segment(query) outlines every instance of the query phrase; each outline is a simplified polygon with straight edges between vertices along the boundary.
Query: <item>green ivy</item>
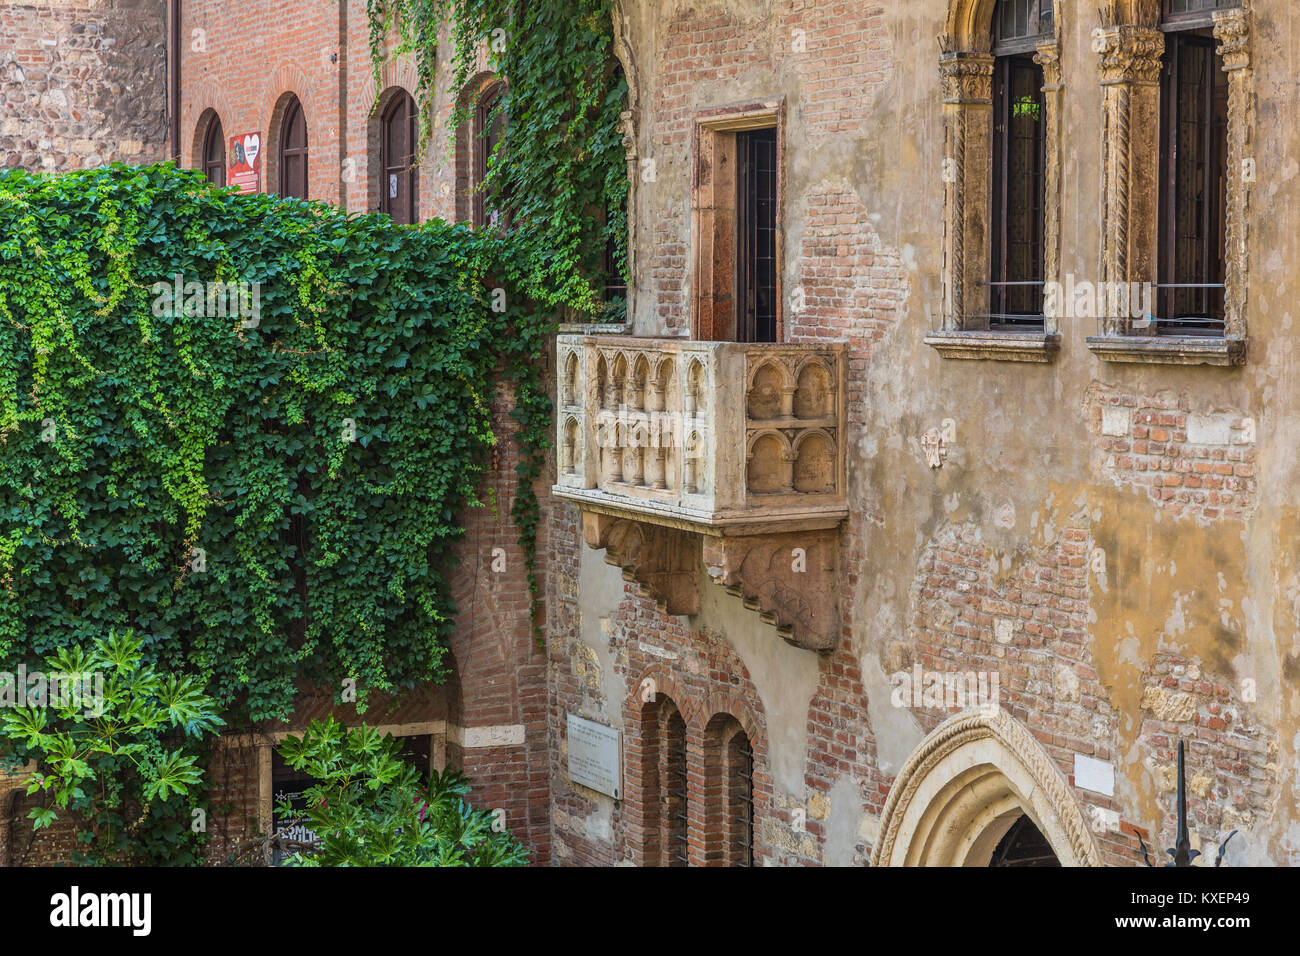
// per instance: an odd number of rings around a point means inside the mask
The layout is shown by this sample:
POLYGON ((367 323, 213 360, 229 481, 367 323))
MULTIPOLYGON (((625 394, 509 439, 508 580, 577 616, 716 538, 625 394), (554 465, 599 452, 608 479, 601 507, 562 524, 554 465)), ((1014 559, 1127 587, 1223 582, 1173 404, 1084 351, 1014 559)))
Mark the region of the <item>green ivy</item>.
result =
MULTIPOLYGON (((490 208, 508 210, 525 293, 538 302, 609 320, 621 320, 625 314, 625 301, 603 302, 606 244, 612 240, 617 271, 627 279, 627 170, 619 118, 627 103, 627 84, 613 51, 612 0, 559 0, 522 4, 512 0, 369 0, 370 51, 377 87, 385 60, 408 52, 416 57, 420 112, 427 117, 436 89, 435 55, 441 34, 449 31, 452 43, 452 90, 463 90, 478 69, 480 50, 486 50, 489 68, 507 82, 496 107, 508 116, 505 133, 489 163, 484 189, 490 208), (385 47, 390 28, 402 39, 390 50, 385 47)), ((473 115, 473 101, 454 110, 449 128, 454 129, 473 115)), ((428 126, 423 124, 421 140, 427 140, 428 126)))
POLYGON ((455 612, 447 583, 462 510, 471 504, 495 442, 490 407, 501 374, 515 387, 520 458, 515 518, 531 561, 538 509, 530 491, 549 445, 550 407, 540 372, 553 310, 533 304, 516 237, 441 223, 402 228, 383 215, 348 215, 327 205, 214 189, 196 172, 161 166, 105 168, 48 178, 15 171, 0 176, 0 594, 0 665, 10 665, 129 628, 144 636, 150 662, 199 677, 231 716, 257 720, 289 716, 300 676, 337 687, 352 677, 361 696, 442 678, 444 649, 455 612), (214 316, 216 301, 184 293, 178 310, 167 288, 178 274, 187 282, 246 283, 245 310, 214 316))

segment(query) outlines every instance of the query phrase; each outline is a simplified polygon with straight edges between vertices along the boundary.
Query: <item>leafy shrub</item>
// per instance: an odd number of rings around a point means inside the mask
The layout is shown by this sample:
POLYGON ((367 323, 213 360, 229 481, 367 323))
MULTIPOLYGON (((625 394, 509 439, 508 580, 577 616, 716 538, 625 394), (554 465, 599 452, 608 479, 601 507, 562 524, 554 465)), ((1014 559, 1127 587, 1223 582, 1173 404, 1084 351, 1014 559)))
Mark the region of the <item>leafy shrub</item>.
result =
MULTIPOLYGON (((33 807, 28 815, 36 829, 49 827, 66 811, 76 820, 81 848, 75 861, 99 864, 197 862, 202 839, 192 824, 197 792, 201 790, 203 741, 222 726, 215 701, 206 695, 196 677, 163 673, 143 660, 142 642, 129 631, 99 639, 89 647, 61 648, 47 657, 45 675, 61 674, 69 683, 57 690, 46 686, 35 704, 0 709, 0 743, 9 763, 36 763, 26 791, 47 796, 49 805, 33 807)), ((10 679, 4 694, 22 694, 10 679)))
POLYGON ((288 765, 321 781, 305 791, 306 808, 298 811, 285 801, 276 811, 284 822, 318 835, 310 849, 292 855, 290 866, 520 866, 527 864, 527 851, 504 829, 499 816, 474 808, 464 800, 470 787, 455 771, 434 772, 425 780, 399 756, 399 745, 391 735, 381 738, 376 730, 365 725, 350 730, 332 718, 314 722, 302 737, 288 737, 279 748, 288 765))

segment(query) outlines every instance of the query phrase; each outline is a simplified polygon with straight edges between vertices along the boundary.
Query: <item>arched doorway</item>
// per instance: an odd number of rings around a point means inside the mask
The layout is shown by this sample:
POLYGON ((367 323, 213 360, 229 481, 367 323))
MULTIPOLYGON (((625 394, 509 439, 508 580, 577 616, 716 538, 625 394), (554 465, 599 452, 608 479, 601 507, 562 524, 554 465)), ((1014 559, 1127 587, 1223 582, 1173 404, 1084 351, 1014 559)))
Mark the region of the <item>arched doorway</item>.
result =
POLYGON ((1100 866, 1100 855, 1078 805, 1058 769, 1032 735, 1005 712, 959 714, 943 723, 924 739, 895 780, 882 814, 880 835, 873 853, 873 866, 970 866, 1011 865, 1051 865, 1049 857, 1062 866, 1100 866))

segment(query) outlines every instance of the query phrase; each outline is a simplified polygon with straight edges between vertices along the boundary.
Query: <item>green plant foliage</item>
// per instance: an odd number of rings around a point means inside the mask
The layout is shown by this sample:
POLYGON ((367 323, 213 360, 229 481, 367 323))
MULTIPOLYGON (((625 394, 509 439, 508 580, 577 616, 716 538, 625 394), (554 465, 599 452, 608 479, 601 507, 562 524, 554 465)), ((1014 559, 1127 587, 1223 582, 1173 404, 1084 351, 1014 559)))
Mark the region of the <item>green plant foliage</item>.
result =
POLYGON ((454 612, 447 582, 462 509, 470 504, 494 442, 491 403, 500 376, 512 383, 518 405, 521 488, 513 508, 526 554, 532 554, 538 508, 530 490, 548 445, 550 407, 539 373, 552 316, 527 300, 513 237, 434 222, 412 229, 380 215, 347 215, 327 205, 213 189, 198 173, 162 166, 101 169, 46 178, 15 171, 0 177, 0 594, 0 665, 90 642, 117 628, 145 635, 145 659, 171 672, 196 674, 229 713, 256 721, 290 715, 299 677, 335 686, 354 678, 360 694, 438 679, 454 612), (214 282, 244 283, 244 299, 212 296, 214 282), (208 286, 170 291, 176 276, 208 286))
MULTIPOLYGON (((435 82, 434 57, 442 33, 452 36, 452 89, 464 90, 478 68, 480 50, 486 51, 490 68, 507 82, 497 107, 508 115, 505 133, 490 161, 484 189, 491 208, 508 210, 526 293, 536 301, 615 321, 625 317, 625 301, 602 302, 607 241, 613 241, 617 271, 627 278, 627 169, 618 116, 627 106, 627 85, 613 52, 612 0, 560 0, 523 4, 510 0, 369 0, 370 56, 377 81, 386 58, 408 52, 415 55, 420 87, 416 94, 426 116, 435 82), (389 51, 385 44, 390 29, 396 29, 401 41, 389 51)), ((451 118, 452 129, 469 119, 476 103, 463 101, 451 118)))
POLYGON ((201 765, 205 740, 222 726, 215 701, 206 695, 197 677, 165 674, 144 661, 143 642, 129 631, 98 639, 89 646, 63 647, 46 657, 39 699, 25 706, 12 706, 28 687, 18 688, 11 678, 0 692, 7 706, 0 710, 0 748, 12 762, 36 762, 27 793, 48 795, 47 805, 34 807, 28 815, 37 830, 52 825, 63 811, 70 812, 77 824, 81 848, 73 862, 97 864, 197 863, 203 839, 192 825, 192 810, 204 779, 201 765), (56 673, 65 681, 57 687, 42 685, 56 673))
POLYGON ((312 866, 523 866, 528 854, 491 813, 473 808, 463 799, 470 791, 462 776, 449 770, 422 780, 414 767, 400 759, 398 742, 365 725, 350 730, 331 718, 326 722, 314 721, 302 737, 287 737, 279 748, 288 765, 321 781, 305 791, 306 809, 299 811, 285 802, 276 811, 284 822, 318 834, 313 848, 290 856, 289 865, 312 866))

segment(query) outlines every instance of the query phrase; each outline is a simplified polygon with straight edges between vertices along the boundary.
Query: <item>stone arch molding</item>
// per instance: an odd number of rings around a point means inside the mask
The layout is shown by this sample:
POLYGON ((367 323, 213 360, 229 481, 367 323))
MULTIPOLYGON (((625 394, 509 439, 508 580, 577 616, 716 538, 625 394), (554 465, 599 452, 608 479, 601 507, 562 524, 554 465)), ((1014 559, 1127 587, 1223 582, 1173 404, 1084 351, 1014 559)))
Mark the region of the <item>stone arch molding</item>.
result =
POLYGON ((946 52, 960 51, 989 52, 992 44, 992 19, 997 0, 950 0, 943 33, 940 37, 941 48, 946 52))
POLYGON ((922 741, 894 782, 882 813, 880 836, 873 851, 873 866, 987 866, 996 845, 1021 813, 1027 814, 1047 839, 1063 866, 1102 866, 1100 854, 1078 804, 1052 760, 1024 726, 1000 709, 997 713, 965 712, 943 722, 922 741))

